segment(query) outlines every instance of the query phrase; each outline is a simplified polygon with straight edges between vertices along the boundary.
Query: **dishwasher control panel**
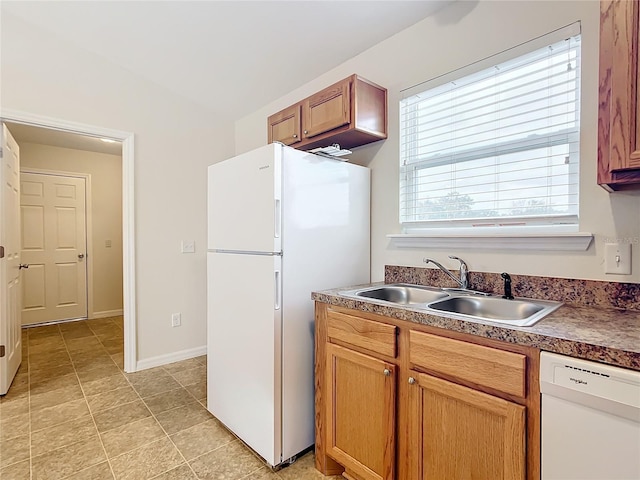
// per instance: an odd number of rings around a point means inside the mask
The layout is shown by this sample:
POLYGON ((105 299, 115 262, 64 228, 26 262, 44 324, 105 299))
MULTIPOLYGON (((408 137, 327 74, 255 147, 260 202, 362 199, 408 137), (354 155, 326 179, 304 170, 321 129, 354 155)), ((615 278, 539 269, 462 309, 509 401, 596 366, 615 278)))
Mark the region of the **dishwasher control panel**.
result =
POLYGON ((625 404, 633 407, 640 408, 640 372, 634 371, 551 353, 541 352, 541 387, 557 386, 625 404))

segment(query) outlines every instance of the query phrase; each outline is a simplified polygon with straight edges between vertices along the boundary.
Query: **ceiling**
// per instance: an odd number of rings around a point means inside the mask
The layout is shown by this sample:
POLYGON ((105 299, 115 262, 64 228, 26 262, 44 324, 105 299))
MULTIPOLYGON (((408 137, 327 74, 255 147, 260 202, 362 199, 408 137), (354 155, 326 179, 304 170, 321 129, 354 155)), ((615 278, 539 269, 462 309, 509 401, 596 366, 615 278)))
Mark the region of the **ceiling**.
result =
POLYGON ((1 0, 0 7, 3 15, 8 14, 56 35, 210 110, 215 114, 234 120, 249 114, 431 14, 453 0, 262 1, 25 1, 1 0))
POLYGON ((86 151, 116 155, 121 155, 122 151, 122 147, 121 142, 107 143, 103 141, 99 138, 40 127, 10 122, 6 122, 11 134, 19 145, 23 143, 32 143, 86 151))

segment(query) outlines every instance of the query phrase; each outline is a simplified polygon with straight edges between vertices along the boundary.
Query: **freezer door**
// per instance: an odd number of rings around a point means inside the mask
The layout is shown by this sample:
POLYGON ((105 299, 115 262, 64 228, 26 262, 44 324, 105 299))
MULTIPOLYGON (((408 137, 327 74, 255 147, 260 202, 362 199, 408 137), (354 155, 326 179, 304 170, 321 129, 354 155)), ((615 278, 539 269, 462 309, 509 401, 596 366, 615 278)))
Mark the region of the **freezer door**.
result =
POLYGON ((280 238, 281 222, 281 167, 282 145, 271 144, 210 166, 208 170, 208 250, 227 250, 261 252, 280 252, 281 248, 280 238))
POLYGON ((278 256, 208 253, 208 351, 207 388, 208 410, 269 463, 274 466, 281 462, 281 263, 278 256))

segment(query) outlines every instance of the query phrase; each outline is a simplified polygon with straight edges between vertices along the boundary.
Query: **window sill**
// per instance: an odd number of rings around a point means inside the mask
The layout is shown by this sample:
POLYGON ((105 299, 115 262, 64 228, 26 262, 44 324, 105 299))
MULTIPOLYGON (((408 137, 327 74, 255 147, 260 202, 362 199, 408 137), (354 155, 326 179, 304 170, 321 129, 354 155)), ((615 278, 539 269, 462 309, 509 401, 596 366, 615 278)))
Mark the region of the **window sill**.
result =
POLYGON ((593 238, 592 233, 571 233, 530 234, 526 235, 520 234, 388 234, 392 246, 399 248, 458 248, 504 250, 562 251, 586 251, 593 238))

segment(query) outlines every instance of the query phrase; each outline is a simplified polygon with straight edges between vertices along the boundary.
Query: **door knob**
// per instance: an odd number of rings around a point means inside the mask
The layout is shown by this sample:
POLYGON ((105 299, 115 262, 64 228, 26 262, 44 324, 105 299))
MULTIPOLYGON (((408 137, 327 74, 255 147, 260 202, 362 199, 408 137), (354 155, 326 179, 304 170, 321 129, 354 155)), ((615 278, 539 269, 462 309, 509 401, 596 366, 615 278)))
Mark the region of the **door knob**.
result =
POLYGON ((86 256, 83 254, 78 254, 78 258, 80 259, 82 259, 86 256))
POLYGON ((19 269, 27 269, 29 268, 29 264, 19 264, 19 269))
POLYGON ((387 369, 385 369, 384 368, 383 373, 386 376, 390 376, 391 374, 391 370, 387 369))
POLYGON ((416 383, 416 379, 412 377, 409 377, 408 382, 409 384, 413 384, 412 385, 416 383))

